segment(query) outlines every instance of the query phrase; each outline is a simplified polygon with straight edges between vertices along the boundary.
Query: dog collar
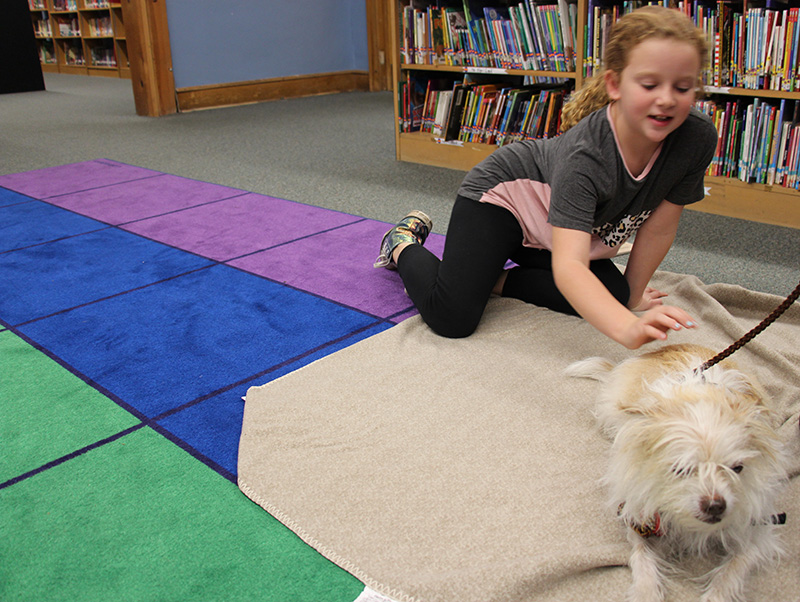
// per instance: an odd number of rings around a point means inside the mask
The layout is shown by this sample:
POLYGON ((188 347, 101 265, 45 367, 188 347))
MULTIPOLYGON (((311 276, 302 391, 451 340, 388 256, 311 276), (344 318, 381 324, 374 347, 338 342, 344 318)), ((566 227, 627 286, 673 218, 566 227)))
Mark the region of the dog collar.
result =
MULTIPOLYGON (((638 523, 633 521, 628 518, 623 519, 626 525, 643 538, 658 537, 663 537, 666 533, 661 521, 660 513, 655 512, 652 518, 642 523, 638 523)), ((786 513, 782 512, 770 516, 766 524, 783 525, 786 523, 786 513)), ((622 514, 625 504, 623 501, 618 508, 618 515, 622 514)))
MULTIPOLYGON (((651 518, 641 523, 634 522, 628 518, 623 519, 626 525, 643 538, 657 537, 661 537, 665 535, 665 530, 661 522, 661 518, 659 513, 655 512, 651 518)), ((618 515, 622 515, 621 514, 625 504, 623 501, 618 508, 618 515)))

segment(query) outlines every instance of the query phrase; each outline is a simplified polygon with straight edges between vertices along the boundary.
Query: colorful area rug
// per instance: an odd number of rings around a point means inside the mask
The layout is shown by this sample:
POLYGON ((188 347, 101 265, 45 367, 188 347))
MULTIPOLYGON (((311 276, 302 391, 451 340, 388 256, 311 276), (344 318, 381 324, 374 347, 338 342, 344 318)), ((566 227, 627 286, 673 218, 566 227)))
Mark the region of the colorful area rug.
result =
MULTIPOLYGON (((237 453, 246 391, 386 329, 415 313, 395 274, 371 268, 386 223, 105 160, 96 160, 0 177, 0 579, 0 600, 249 600, 351 602, 363 593, 363 584, 323 558, 249 500, 237 488, 237 453)), ((443 238, 433 234, 428 245, 438 253, 443 238)))

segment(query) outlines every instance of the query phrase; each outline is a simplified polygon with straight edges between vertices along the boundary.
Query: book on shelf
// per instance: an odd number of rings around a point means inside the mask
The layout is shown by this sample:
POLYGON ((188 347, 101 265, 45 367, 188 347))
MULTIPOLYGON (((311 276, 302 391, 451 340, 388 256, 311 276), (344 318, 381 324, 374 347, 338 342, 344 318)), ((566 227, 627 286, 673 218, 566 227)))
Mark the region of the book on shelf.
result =
POLYGON ((406 81, 402 82, 399 91, 399 107, 398 124, 401 132, 408 132, 419 131, 422 126, 422 118, 426 89, 421 80, 410 76, 406 81))
POLYGON ((80 37, 81 33, 78 19, 76 15, 63 15, 59 14, 52 17, 55 22, 56 30, 56 35, 60 37, 80 37))
POLYGON ((463 82, 454 84, 453 89, 453 96, 445 122, 444 135, 443 139, 446 141, 458 139, 461 127, 462 120, 469 84, 463 82))
POLYGON ((48 12, 43 11, 41 15, 37 15, 33 20, 33 27, 35 36, 39 38, 48 38, 52 37, 52 28, 48 12))
POLYGON ((51 41, 41 41, 37 46, 39 57, 41 63, 51 65, 57 62, 53 45, 51 41))
POLYGON ((74 40, 67 40, 64 47, 65 64, 69 66, 85 66, 85 59, 83 53, 83 49, 80 41, 74 40))

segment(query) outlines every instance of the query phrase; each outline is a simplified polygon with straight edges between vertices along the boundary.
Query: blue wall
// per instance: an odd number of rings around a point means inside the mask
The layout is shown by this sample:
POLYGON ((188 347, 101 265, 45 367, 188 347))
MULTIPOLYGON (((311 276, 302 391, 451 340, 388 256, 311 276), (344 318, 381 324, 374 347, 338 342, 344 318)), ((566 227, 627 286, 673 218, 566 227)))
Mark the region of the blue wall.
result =
POLYGON ((368 69, 367 33, 365 0, 166 0, 175 88, 275 78, 287 76, 368 69))

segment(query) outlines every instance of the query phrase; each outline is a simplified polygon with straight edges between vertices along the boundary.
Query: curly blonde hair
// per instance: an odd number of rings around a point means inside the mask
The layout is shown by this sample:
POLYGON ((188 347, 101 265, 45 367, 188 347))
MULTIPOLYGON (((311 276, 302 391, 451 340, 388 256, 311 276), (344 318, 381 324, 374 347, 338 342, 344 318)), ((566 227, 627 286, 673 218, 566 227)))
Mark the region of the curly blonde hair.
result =
MULTIPOLYGON (((610 30, 603 57, 603 70, 597 75, 587 80, 581 89, 572 94, 571 100, 563 105, 561 131, 565 132, 591 113, 609 104, 611 100, 606 93, 605 75, 609 70, 619 75, 627 65, 631 50, 640 43, 650 38, 667 39, 689 43, 696 48, 700 61, 700 74, 704 71, 708 62, 707 42, 703 34, 686 15, 676 10, 658 6, 645 6, 624 16, 615 23, 610 30)), ((697 84, 698 92, 702 90, 702 81, 699 74, 697 84)))

